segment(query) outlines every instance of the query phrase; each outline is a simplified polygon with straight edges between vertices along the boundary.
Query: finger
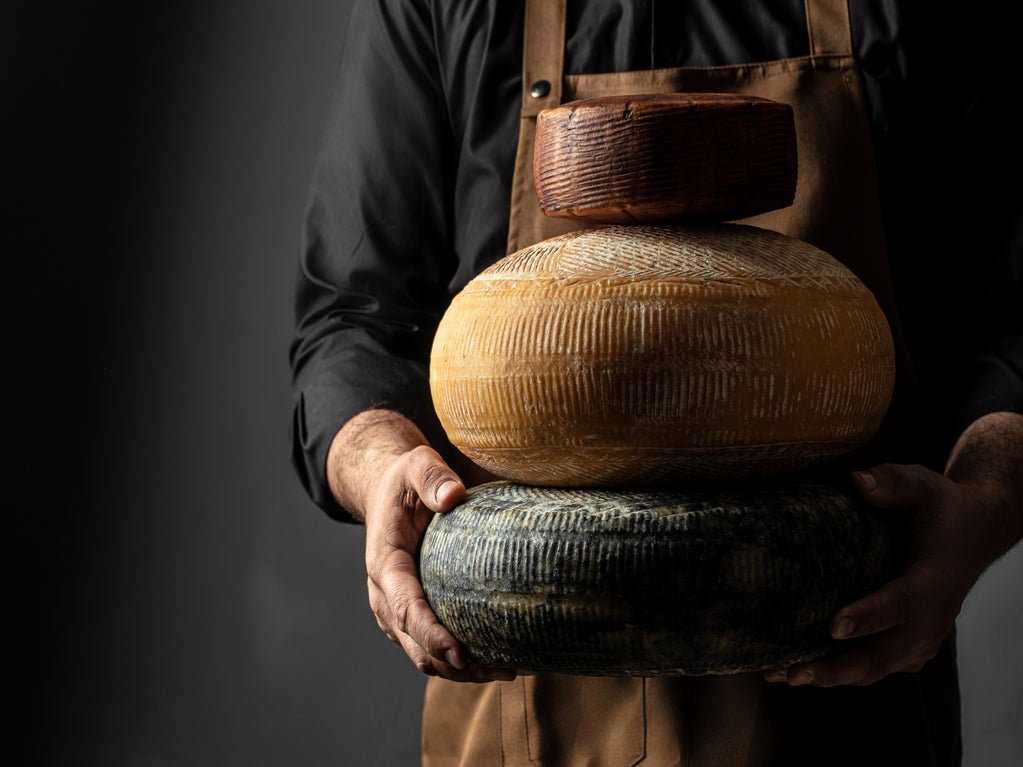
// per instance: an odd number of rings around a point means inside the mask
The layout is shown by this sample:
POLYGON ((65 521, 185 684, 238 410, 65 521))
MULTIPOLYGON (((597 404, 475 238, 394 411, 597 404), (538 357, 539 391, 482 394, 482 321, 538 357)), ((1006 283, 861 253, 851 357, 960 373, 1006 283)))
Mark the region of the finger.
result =
POLYGON ((835 656, 793 665, 784 670, 784 679, 776 672, 771 672, 770 678, 764 673, 768 681, 784 681, 793 686, 811 685, 821 687, 846 686, 863 686, 872 684, 893 673, 919 670, 936 652, 936 647, 922 646, 914 641, 906 628, 899 628, 863 643, 860 647, 835 656))
POLYGON ((767 681, 785 682, 794 687, 807 686, 829 687, 842 685, 853 686, 861 686, 884 676, 880 671, 881 660, 865 650, 853 650, 831 659, 795 664, 767 681))
POLYGON ((399 633, 407 634, 431 656, 457 668, 463 668, 468 664, 467 654, 461 645, 440 622, 427 600, 421 586, 414 560, 405 552, 396 550, 391 553, 377 581, 393 620, 392 629, 399 633))
POLYGON ((914 574, 908 573, 891 581, 872 593, 840 609, 830 623, 830 634, 837 639, 850 639, 878 633, 911 622, 918 613, 916 596, 919 590, 916 586, 914 574))
POLYGON ((517 673, 511 669, 486 667, 468 663, 461 667, 457 667, 431 656, 409 635, 398 633, 398 642, 409 658, 420 672, 430 676, 437 676, 454 681, 461 682, 483 683, 495 681, 512 681, 517 673))
POLYGON ((510 681, 516 677, 515 670, 504 668, 482 667, 470 663, 465 650, 440 623, 425 600, 412 602, 409 609, 414 613, 405 619, 411 624, 415 624, 419 621, 427 621, 427 626, 410 625, 409 631, 397 630, 397 638, 406 653, 421 672, 457 681, 477 682, 510 681))
POLYGON ((844 653, 832 659, 795 664, 787 668, 764 672, 765 681, 777 683, 786 683, 792 686, 812 686, 827 687, 845 685, 860 686, 880 678, 884 675, 880 670, 880 661, 865 650, 857 650, 844 653))
POLYGON ((934 497, 943 478, 938 474, 918 465, 889 464, 877 465, 868 469, 852 472, 850 478, 853 486, 861 498, 876 508, 901 509, 915 508, 934 497))
POLYGON ((382 593, 376 585, 369 581, 370 599, 378 625, 388 638, 400 646, 419 671, 428 675, 435 675, 456 681, 472 682, 509 681, 515 678, 516 672, 512 669, 483 667, 465 662, 452 664, 431 656, 412 636, 396 629, 382 593))
POLYGON ((515 670, 492 668, 469 664, 463 668, 458 668, 430 656, 407 635, 399 635, 400 644, 419 671, 430 676, 438 676, 455 682, 485 683, 496 681, 512 681, 516 675, 515 670))
POLYGON ((367 578, 367 588, 370 606, 379 628, 387 637, 391 641, 397 643, 398 639, 394 629, 394 620, 382 591, 376 585, 371 578, 367 578))
POLYGON ((449 510, 465 498, 465 485, 456 473, 447 465, 436 451, 427 446, 420 446, 410 452, 409 457, 410 465, 407 476, 413 491, 425 506, 435 512, 443 512, 449 510))

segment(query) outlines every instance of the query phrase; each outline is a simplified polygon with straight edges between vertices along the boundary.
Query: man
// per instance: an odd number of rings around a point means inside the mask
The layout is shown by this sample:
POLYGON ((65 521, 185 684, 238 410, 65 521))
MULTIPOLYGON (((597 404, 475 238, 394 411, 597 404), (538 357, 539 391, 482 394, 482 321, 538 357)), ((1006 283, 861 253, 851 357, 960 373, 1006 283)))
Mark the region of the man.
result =
POLYGON ((424 764, 822 764, 956 765, 960 754, 958 697, 952 628, 963 598, 984 569, 1023 537, 1023 329, 1019 326, 1021 214, 1016 180, 1006 175, 1018 153, 997 95, 1013 71, 1000 57, 1012 13, 995 3, 928 5, 926 16, 896 2, 787 1, 723 12, 720 2, 531 1, 381 2, 355 4, 331 118, 313 180, 297 297, 298 320, 292 359, 295 374, 294 463, 312 499, 334 518, 366 524, 369 601, 383 632, 429 675, 423 729, 424 764), (868 503, 912 519, 913 561, 899 579, 837 613, 831 626, 836 638, 867 637, 862 649, 762 674, 682 679, 587 679, 474 667, 427 606, 416 574, 415 553, 431 514, 451 509, 471 485, 488 478, 450 447, 432 411, 427 380, 431 336, 451 297, 475 274, 505 254, 560 231, 537 211, 530 179, 532 129, 541 108, 594 94, 719 89, 765 96, 794 105, 799 145, 800 183, 793 207, 749 220, 814 243, 849 265, 876 294, 898 339, 898 383, 889 418, 855 465, 851 480, 868 503))

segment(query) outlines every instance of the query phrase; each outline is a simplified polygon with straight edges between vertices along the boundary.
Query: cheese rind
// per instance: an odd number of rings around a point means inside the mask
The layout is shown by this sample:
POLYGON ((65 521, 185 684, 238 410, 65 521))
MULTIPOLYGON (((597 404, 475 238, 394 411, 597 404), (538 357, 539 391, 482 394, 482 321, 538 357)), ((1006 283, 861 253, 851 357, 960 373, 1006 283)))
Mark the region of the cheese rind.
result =
POLYGON ((825 482, 761 481, 674 491, 570 490, 495 482, 471 488, 462 504, 430 520, 418 562, 424 592, 439 621, 465 646, 474 662, 486 666, 597 676, 673 676, 738 673, 786 665, 832 653, 838 646, 827 630, 836 609, 876 589, 897 571, 900 553, 886 517, 825 482))
POLYGON ((584 99, 543 110, 537 116, 533 164, 534 180, 541 212, 547 216, 605 223, 650 223, 734 220, 792 205, 797 182, 797 147, 793 111, 789 105, 754 96, 726 93, 654 93, 584 99))
POLYGON ((714 477, 788 473, 813 466, 857 448, 876 431, 890 401, 894 382, 894 347, 887 320, 870 292, 848 268, 810 243, 739 223, 703 226, 610 226, 554 237, 501 259, 469 282, 442 316, 431 351, 430 382, 435 408, 450 441, 469 458, 499 477, 535 485, 593 487, 714 477))

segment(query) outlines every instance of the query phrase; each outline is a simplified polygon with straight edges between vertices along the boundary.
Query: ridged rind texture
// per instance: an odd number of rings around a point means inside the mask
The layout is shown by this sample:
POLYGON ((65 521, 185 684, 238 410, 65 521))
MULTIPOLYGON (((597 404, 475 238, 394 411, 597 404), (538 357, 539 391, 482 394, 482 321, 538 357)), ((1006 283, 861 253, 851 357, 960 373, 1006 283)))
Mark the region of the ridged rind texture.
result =
POLYGON ((472 488, 463 504, 432 519, 424 538, 418 566, 427 599, 443 625, 466 647, 475 662, 487 666, 594 676, 691 676, 735 673, 777 667, 830 654, 838 645, 828 634, 828 621, 839 607, 874 590, 893 574, 901 558, 886 519, 837 488, 809 482, 752 485, 744 488, 679 491, 576 491, 496 482, 472 488))
POLYGON ((541 111, 537 118, 534 152, 534 180, 541 211, 548 216, 606 223, 651 223, 737 219, 792 205, 797 182, 797 148, 793 112, 789 105, 757 97, 734 94, 667 93, 580 100, 541 111))
POLYGON ((846 266, 807 242, 739 223, 703 226, 609 226, 554 237, 509 255, 474 277, 454 299, 439 323, 431 354, 430 383, 436 411, 450 441, 468 457, 500 478, 541 486, 607 487, 700 479, 792 473, 843 455, 864 443, 877 430, 890 402, 895 376, 894 347, 888 323, 872 294, 846 266))

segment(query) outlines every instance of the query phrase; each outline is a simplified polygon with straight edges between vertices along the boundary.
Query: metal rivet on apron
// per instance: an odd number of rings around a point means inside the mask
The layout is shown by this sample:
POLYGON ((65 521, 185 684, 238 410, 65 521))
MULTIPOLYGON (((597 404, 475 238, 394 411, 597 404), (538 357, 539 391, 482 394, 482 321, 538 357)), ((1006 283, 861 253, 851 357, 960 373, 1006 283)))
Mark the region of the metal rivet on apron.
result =
POLYGON ((532 97, 537 99, 545 97, 550 93, 551 87, 550 81, 540 80, 531 85, 530 94, 532 97))

